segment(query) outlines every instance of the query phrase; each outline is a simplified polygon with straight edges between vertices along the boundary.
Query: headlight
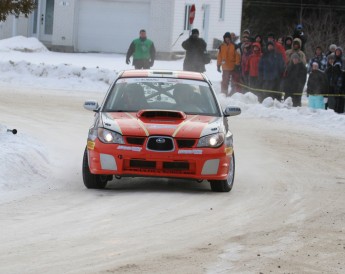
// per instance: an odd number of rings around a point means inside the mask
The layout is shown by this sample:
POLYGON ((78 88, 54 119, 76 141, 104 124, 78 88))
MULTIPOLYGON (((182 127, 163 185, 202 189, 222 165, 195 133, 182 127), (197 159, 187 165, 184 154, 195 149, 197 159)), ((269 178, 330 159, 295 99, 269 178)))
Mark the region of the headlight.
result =
POLYGON ((104 128, 98 128, 98 138, 104 143, 122 144, 124 144, 124 141, 122 135, 112 131, 108 130, 104 128))
POLYGON ((222 133, 218 133, 216 134, 205 136, 199 139, 199 141, 197 147, 211 147, 213 148, 218 147, 222 145, 224 141, 224 134, 222 133))

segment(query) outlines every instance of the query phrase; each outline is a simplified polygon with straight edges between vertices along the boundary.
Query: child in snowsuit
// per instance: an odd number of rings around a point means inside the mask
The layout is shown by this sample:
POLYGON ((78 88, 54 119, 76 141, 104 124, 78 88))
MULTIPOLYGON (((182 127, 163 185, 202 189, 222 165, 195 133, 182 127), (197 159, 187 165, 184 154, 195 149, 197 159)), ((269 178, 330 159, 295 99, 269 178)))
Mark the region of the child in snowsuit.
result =
POLYGON ((313 109, 325 109, 324 98, 322 95, 327 93, 327 78, 324 72, 321 71, 317 62, 312 63, 312 70, 309 76, 307 84, 308 106, 313 109))

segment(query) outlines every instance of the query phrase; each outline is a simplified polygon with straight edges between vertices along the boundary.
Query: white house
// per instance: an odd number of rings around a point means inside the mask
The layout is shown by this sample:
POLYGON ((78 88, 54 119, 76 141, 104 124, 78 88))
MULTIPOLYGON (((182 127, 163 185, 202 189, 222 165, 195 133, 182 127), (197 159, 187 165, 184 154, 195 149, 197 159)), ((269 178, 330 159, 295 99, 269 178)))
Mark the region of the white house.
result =
POLYGON ((146 29, 148 37, 154 41, 157 51, 162 54, 169 54, 183 51, 181 44, 183 40, 187 39, 192 28, 198 28, 202 38, 207 42, 209 50, 213 49, 215 39, 222 39, 223 34, 227 31, 239 34, 241 29, 242 0, 36 0, 37 10, 27 18, 21 16, 17 18, 11 16, 4 22, 0 22, 0 39, 8 38, 19 35, 30 37, 36 37, 47 46, 54 50, 74 52, 100 52, 125 53, 131 41, 138 36, 140 29, 146 29), (195 7, 195 16, 193 24, 189 24, 190 10, 193 3, 195 7))

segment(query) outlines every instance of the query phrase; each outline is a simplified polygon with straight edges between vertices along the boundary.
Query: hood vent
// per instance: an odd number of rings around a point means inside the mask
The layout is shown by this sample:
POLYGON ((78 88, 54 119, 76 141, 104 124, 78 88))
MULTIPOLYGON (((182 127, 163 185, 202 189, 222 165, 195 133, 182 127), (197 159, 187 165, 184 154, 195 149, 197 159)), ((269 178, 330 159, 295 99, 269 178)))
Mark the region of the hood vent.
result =
POLYGON ((137 115, 139 119, 140 118, 152 118, 175 119, 186 119, 186 115, 184 112, 180 111, 173 111, 167 110, 169 111, 159 110, 141 110, 143 111, 139 111, 137 115))

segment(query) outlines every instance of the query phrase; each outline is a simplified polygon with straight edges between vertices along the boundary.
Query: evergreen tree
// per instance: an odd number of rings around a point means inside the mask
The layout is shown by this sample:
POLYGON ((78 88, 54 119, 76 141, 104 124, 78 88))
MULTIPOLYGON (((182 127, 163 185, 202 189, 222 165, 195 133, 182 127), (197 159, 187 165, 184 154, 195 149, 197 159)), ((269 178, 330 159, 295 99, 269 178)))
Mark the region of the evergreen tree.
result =
POLYGON ((30 13, 32 13, 36 6, 35 1, 33 0, 0 0, 0 21, 5 21, 8 15, 13 14, 11 15, 20 16, 18 15, 23 14, 27 17, 30 13))

